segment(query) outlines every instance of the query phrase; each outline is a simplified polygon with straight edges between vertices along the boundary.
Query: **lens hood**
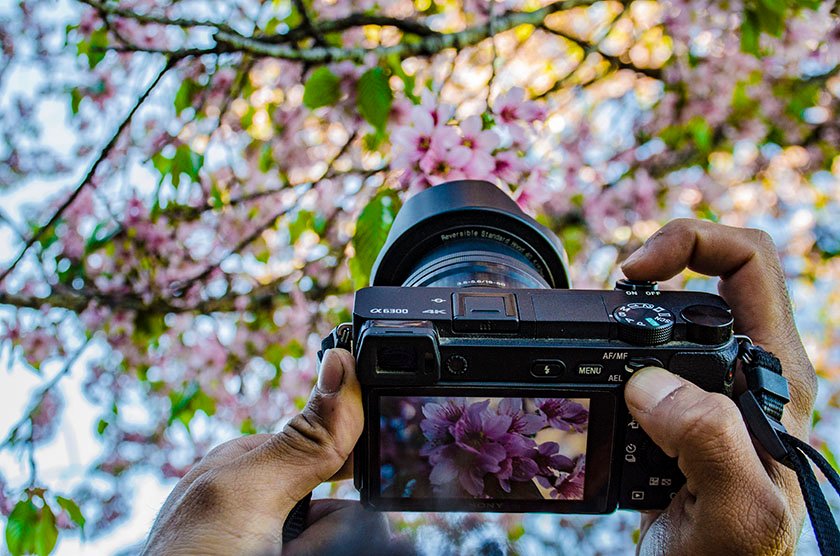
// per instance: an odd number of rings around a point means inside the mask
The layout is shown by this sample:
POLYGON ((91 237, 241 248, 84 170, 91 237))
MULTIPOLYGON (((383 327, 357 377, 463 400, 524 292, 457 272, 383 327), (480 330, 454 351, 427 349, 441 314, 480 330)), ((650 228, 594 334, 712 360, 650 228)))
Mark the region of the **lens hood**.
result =
POLYGON ((532 268, 550 288, 570 288, 567 258, 561 242, 553 232, 524 213, 508 195, 491 183, 477 180, 462 180, 442 184, 423 191, 408 199, 397 215, 384 245, 371 271, 371 286, 402 286, 410 276, 416 273, 421 262, 427 260, 429 254, 453 243, 466 241, 473 245, 484 245, 488 254, 498 255, 513 254, 519 268, 524 264, 532 268))

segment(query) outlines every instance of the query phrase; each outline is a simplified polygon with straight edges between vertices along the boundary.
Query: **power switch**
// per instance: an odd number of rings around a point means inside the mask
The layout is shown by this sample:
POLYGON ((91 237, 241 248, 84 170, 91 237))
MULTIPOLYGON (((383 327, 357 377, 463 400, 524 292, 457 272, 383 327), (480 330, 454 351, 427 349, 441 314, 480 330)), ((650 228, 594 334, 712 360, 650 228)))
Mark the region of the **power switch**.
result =
POLYGON ((454 314, 453 330, 457 332, 516 332, 519 327, 519 322, 515 296, 511 293, 502 294, 492 293, 454 293, 453 298, 454 314))

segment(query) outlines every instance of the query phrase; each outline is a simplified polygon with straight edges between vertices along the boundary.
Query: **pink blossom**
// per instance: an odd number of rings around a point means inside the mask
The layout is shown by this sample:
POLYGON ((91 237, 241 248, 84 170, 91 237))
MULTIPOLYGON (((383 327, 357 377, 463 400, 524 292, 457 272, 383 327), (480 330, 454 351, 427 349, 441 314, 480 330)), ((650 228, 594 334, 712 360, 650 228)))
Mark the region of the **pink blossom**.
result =
POLYGON ((546 113, 545 108, 536 102, 525 100, 525 90, 519 87, 514 87, 507 92, 499 96, 496 100, 493 107, 493 111, 501 122, 507 124, 515 122, 519 120, 531 123, 538 120, 544 120, 546 113))
POLYGON ((20 338, 20 344, 23 349, 23 353, 26 359, 33 367, 38 368, 45 360, 58 354, 59 352, 59 343, 57 337, 41 328, 40 328, 23 333, 20 338))
POLYGON ((57 429, 60 422, 60 418, 59 414, 64 405, 62 397, 53 389, 50 389, 44 394, 39 403, 30 414, 30 418, 32 430, 31 434, 33 442, 43 442, 50 439, 54 434, 57 429))
POLYGON ((6 516, 13 510, 14 504, 6 495, 6 483, 4 478, 0 474, 0 514, 6 516))
POLYGON ((430 149, 420 162, 419 167, 427 176, 440 181, 458 179, 464 176, 464 168, 470 162, 472 155, 471 150, 460 144, 448 149, 438 148, 430 149))
POLYGON ((496 154, 494 164, 493 174, 506 183, 515 184, 519 178, 521 171, 525 168, 523 162, 514 152, 506 150, 496 154))
POLYGON ((422 107, 416 107, 411 111, 412 126, 398 128, 393 132, 392 139, 395 149, 395 154, 393 164, 395 168, 407 169, 424 159, 433 147, 441 151, 445 151, 454 147, 459 143, 459 137, 455 128, 447 125, 438 125, 432 112, 422 107))
POLYGON ((470 116, 461 123, 460 128, 462 132, 461 145, 471 150, 471 157, 463 169, 467 177, 473 179, 486 179, 495 167, 492 152, 499 144, 500 140, 498 135, 490 130, 482 130, 482 121, 480 116, 470 116))

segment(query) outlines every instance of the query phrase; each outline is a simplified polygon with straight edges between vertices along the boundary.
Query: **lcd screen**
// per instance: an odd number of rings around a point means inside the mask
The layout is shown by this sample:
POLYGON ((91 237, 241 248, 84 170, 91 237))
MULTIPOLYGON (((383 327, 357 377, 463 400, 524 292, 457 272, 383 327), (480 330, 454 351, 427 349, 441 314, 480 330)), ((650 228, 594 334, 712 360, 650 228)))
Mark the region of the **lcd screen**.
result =
POLYGON ((388 499, 486 499, 519 501, 536 500, 584 501, 587 443, 590 420, 590 399, 573 397, 483 397, 383 396, 379 399, 379 496, 388 499))

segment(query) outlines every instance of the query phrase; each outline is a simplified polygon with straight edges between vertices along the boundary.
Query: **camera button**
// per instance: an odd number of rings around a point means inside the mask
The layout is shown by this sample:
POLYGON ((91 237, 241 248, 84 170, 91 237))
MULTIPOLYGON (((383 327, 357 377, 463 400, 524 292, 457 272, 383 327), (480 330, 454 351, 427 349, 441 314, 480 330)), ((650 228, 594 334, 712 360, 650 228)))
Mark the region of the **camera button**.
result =
POLYGON ((577 369, 577 374, 581 376, 600 376, 603 371, 603 365, 597 364, 580 364, 577 369))
POLYGON ((451 355, 446 361, 446 367, 449 372, 456 375, 461 375, 467 370, 468 366, 467 360, 463 357, 458 355, 451 355))
POLYGON ((625 371, 630 374, 642 369, 643 368, 652 366, 655 367, 663 367, 663 363, 658 359, 651 357, 634 357, 627 360, 625 367, 625 371))
POLYGON ((533 363, 531 369, 531 375, 538 378, 554 378, 562 376, 565 370, 565 365, 562 361, 556 360, 538 360, 533 363))

